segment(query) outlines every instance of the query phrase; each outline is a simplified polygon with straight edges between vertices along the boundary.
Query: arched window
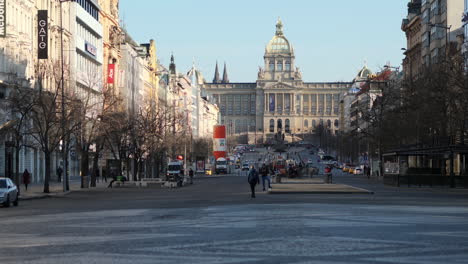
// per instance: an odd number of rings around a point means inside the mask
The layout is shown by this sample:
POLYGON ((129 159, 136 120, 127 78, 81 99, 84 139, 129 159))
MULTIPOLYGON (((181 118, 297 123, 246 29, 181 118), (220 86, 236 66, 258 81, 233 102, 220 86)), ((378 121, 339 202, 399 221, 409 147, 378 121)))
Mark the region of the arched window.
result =
POLYGON ((327 120, 327 127, 331 127, 331 120, 327 120))
POLYGON ((322 127, 324 124, 324 123, 323 119, 320 119, 319 123, 322 127))
POLYGON ((282 121, 283 120, 279 119, 277 121, 277 130, 278 132, 282 132, 283 124, 282 126, 282 121))
POLYGON ((286 61, 285 64, 285 71, 290 71, 291 69, 291 65, 290 61, 286 61))
POLYGON ((249 130, 248 124, 248 120, 246 119, 244 119, 242 123, 242 132, 248 132, 249 130))
POLYGON ((283 71, 283 62, 284 61, 281 60, 277 61, 277 71, 283 71))
POLYGON ((274 132, 275 121, 272 119, 270 121, 269 131, 272 133, 274 132))
POLYGON ((336 119, 334 122, 334 126, 337 127, 339 126, 339 121, 336 119))
POLYGON ((308 120, 304 120, 304 127, 307 128, 308 128, 309 124, 308 120))
POLYGON ((256 131, 256 121, 255 120, 251 120, 250 127, 250 131, 256 131))
POLYGON ((317 124, 316 126, 316 120, 312 120, 312 127, 315 128, 316 128, 317 124))
POLYGON ((275 64, 274 60, 271 60, 269 63, 269 69, 270 71, 274 71, 275 69, 275 64))
POLYGON ((285 121, 285 131, 286 133, 290 133, 291 129, 290 131, 290 121, 291 120, 287 119, 285 121))

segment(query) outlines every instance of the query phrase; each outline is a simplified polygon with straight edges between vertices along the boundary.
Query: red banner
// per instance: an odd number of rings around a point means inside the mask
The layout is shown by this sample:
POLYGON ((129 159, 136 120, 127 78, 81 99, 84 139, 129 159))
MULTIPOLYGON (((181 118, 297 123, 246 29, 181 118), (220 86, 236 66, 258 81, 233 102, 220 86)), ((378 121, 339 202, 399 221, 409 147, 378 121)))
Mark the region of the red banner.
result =
POLYGON ((114 84, 115 76, 115 64, 109 64, 108 67, 108 76, 107 83, 110 84, 114 84))

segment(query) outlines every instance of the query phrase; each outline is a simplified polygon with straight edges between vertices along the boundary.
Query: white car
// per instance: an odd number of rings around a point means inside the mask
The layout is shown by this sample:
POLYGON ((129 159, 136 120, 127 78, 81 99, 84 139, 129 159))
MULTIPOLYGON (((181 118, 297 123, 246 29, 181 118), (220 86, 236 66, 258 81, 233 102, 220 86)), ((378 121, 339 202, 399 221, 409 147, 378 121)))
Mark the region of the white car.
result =
POLYGON ((11 179, 7 178, 0 178, 0 203, 5 207, 9 207, 12 201, 14 206, 18 205, 19 198, 19 194, 18 190, 16 186, 11 179))

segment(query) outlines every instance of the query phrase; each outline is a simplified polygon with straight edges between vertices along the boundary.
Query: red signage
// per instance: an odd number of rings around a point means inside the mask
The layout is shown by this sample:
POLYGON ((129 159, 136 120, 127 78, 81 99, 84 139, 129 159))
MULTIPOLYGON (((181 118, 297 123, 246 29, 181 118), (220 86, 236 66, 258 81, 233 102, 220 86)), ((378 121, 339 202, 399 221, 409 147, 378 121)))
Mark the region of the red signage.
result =
POLYGON ((115 76, 115 64, 109 64, 108 67, 108 76, 107 83, 110 84, 114 84, 115 76))

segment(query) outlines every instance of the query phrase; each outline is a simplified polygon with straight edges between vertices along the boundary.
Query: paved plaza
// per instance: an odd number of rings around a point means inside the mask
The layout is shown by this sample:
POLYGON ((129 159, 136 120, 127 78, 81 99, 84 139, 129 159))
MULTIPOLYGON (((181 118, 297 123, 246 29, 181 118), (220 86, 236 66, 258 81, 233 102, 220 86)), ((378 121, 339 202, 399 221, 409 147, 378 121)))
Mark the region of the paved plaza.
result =
POLYGON ((468 258, 468 192, 463 190, 385 187, 378 180, 336 172, 334 182, 369 190, 375 194, 270 194, 260 191, 255 199, 250 198, 246 176, 230 175, 203 178, 197 177, 194 185, 176 189, 146 188, 99 188, 87 191, 76 191, 64 196, 24 201, 18 207, 0 208, 1 218, 0 263, 225 263, 448 263, 465 263, 468 258))

